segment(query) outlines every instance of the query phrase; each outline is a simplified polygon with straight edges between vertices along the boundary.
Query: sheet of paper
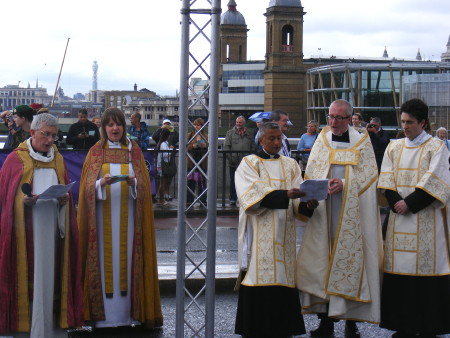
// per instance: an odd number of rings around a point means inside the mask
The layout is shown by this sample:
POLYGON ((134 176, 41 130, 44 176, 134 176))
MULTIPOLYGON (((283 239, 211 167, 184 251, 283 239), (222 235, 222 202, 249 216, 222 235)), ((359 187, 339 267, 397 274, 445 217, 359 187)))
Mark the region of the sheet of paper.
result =
POLYGON ((312 179, 303 181, 300 185, 300 191, 307 193, 305 196, 301 197, 301 200, 305 201, 314 199, 319 201, 327 199, 328 193, 328 179, 312 179))
POLYGON ((54 185, 50 187, 38 196, 38 199, 46 200, 51 199, 55 199, 64 195, 68 192, 69 192, 72 187, 76 182, 72 182, 66 185, 60 184, 54 185))

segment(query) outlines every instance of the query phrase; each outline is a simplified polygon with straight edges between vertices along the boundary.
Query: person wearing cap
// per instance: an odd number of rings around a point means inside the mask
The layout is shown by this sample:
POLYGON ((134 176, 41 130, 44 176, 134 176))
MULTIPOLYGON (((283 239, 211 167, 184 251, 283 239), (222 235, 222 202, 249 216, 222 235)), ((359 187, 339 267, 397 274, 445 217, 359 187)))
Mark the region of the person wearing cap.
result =
POLYGON ((175 149, 179 141, 179 136, 178 132, 174 129, 174 127, 172 123, 169 119, 164 119, 162 123, 162 126, 155 131, 152 136, 152 138, 157 144, 159 141, 161 132, 163 128, 168 128, 171 133, 168 142, 171 149, 175 149))
POLYGON ((136 141, 139 146, 142 150, 147 150, 149 147, 149 143, 150 135, 148 131, 148 125, 143 121, 141 121, 141 113, 136 112, 131 115, 130 119, 131 125, 128 130, 128 132, 130 139, 136 141))
MULTIPOLYGON (((39 112, 44 106, 43 104, 37 103, 31 103, 30 106, 34 111, 35 113, 36 116, 39 112)), ((47 111, 48 113, 48 110, 47 111)))
POLYGON ((15 132, 12 138, 11 149, 15 149, 21 143, 30 137, 30 131, 31 123, 35 114, 34 110, 30 106, 26 105, 21 105, 16 107, 13 113, 15 125, 21 129, 15 132))
POLYGON ((68 144, 73 146, 73 149, 80 149, 89 150, 100 138, 99 130, 95 124, 88 120, 88 113, 86 109, 80 109, 78 115, 79 121, 71 125, 68 132, 66 142, 68 144))
POLYGON ((83 325, 83 309, 80 259, 78 241, 78 230, 73 199, 70 192, 55 198, 48 199, 38 198, 40 194, 53 185, 69 183, 68 171, 63 158, 53 143, 57 138, 58 122, 54 116, 44 113, 34 117, 29 130, 31 137, 23 142, 7 156, 0 173, 0 298, 0 336, 11 336, 18 337, 17 332, 30 332, 29 337, 63 337, 68 327, 77 327, 83 325))

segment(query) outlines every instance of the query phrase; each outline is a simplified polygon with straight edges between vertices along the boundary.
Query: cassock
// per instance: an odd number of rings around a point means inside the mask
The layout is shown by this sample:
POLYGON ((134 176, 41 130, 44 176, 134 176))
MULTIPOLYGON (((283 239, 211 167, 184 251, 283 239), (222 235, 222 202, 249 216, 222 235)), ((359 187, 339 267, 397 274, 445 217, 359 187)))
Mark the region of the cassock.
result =
POLYGON ((334 136, 328 126, 322 130, 315 143, 311 152, 305 174, 305 179, 323 179, 340 178, 344 184, 342 192, 329 196, 327 200, 319 202, 319 206, 308 221, 297 259, 297 270, 296 283, 301 293, 302 313, 326 313, 329 317, 378 323, 380 316, 380 284, 382 257, 382 245, 379 210, 377 205, 376 188, 378 172, 372 145, 367 133, 361 134, 352 127, 340 137, 334 136))
POLYGON ((450 332, 450 297, 449 220, 450 174, 448 168, 449 151, 440 141, 423 132, 412 141, 406 138, 390 142, 384 156, 378 186, 385 194, 391 208, 385 243, 384 270, 382 301, 381 326, 392 330, 416 333, 444 334, 450 332), (411 211, 404 215, 397 214, 393 210, 394 204, 400 200, 404 200, 411 211))
POLYGON ((83 166, 78 213, 81 243, 84 290, 85 319, 93 321, 96 327, 107 327, 124 326, 141 323, 150 329, 162 325, 162 317, 157 270, 155 232, 153 218, 149 176, 141 150, 135 142, 128 141, 128 145, 106 141, 104 147, 100 141, 90 149, 83 166), (100 187, 100 179, 107 173, 114 175, 136 176, 137 187, 131 187, 124 181, 100 187))
POLYGON ((306 209, 305 203, 300 203, 299 199, 288 199, 287 190, 299 186, 302 180, 300 169, 296 161, 290 158, 277 155, 273 157, 262 151, 256 155, 245 156, 236 171, 235 182, 240 205, 238 248, 238 260, 243 277, 240 287, 235 333, 248 337, 267 337, 304 334, 305 330, 298 295, 295 285, 296 229, 295 218, 301 218, 300 212, 308 217, 313 212, 306 209))
POLYGON ((78 233, 75 211, 71 194, 68 203, 61 207, 56 200, 38 200, 34 206, 24 206, 23 201, 22 183, 30 183, 34 194, 39 194, 54 184, 68 184, 69 180, 63 158, 54 145, 47 154, 36 153, 31 145, 31 139, 27 139, 11 152, 4 163, 0 175, 0 292, 0 333, 9 332, 30 332, 30 337, 51 337, 63 328, 81 326, 83 322, 81 268, 79 256, 78 233))

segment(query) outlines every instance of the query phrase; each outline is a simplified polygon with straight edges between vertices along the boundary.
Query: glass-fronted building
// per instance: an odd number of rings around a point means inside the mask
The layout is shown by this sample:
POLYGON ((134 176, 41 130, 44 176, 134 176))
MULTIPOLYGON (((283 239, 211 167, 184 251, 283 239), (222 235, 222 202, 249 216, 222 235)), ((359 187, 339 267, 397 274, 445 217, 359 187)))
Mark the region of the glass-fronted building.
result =
MULTIPOLYGON (((325 116, 328 112, 329 105, 336 99, 346 99, 354 106, 354 111, 362 114, 365 121, 369 121, 371 117, 380 117, 385 129, 397 129, 400 125, 399 117, 400 113, 399 108, 406 98, 403 94, 403 85, 407 76, 416 75, 450 73, 450 63, 432 62, 416 62, 364 63, 342 63, 312 68, 307 71, 307 108, 308 120, 313 119, 318 120, 322 124, 326 124, 325 116)), ((436 91, 436 94, 445 98, 448 106, 450 91, 436 91)))
POLYGON ((403 77, 403 85, 402 98, 403 102, 412 98, 420 98, 429 105, 429 117, 432 130, 436 130, 440 127, 445 127, 447 130, 450 129, 450 73, 443 73, 439 74, 432 74, 410 75, 403 77))

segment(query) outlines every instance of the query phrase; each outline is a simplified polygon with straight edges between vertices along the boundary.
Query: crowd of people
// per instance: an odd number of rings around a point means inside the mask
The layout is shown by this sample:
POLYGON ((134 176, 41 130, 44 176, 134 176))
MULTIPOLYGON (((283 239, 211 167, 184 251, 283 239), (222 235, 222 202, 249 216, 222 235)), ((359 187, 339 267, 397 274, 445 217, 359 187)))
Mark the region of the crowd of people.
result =
MULTIPOLYGON (((224 143, 230 177, 230 205, 240 207, 238 237, 239 290, 235 332, 245 337, 287 337, 306 333, 302 314, 317 314, 321 324, 309 334, 314 337, 334 337, 334 322, 345 319, 345 337, 360 337, 357 322, 371 322, 395 332, 393 337, 429 337, 450 332, 450 284, 449 217, 450 197, 449 145, 446 128, 439 128, 433 138, 429 133, 428 106, 420 100, 414 99, 402 104, 400 120, 405 137, 390 141, 378 117, 371 117, 365 126, 361 115, 346 100, 336 100, 330 105, 326 124, 320 132, 317 121, 310 120, 297 148, 302 154, 300 161, 291 157, 291 148, 286 135, 290 122, 288 112, 276 110, 251 134, 243 116, 237 116, 234 127, 227 132, 224 143), (325 183, 325 198, 310 198, 300 184, 308 180, 325 183), (306 225, 300 249, 296 248, 296 218, 304 221, 306 225), (387 208, 384 239, 382 232, 380 208, 387 208)), ((142 325, 150 330, 163 325, 159 288, 151 180, 143 155, 149 144, 150 134, 139 113, 132 113, 128 130, 124 112, 117 108, 107 108, 99 118, 89 122, 86 109, 79 110, 78 121, 70 127, 67 140, 74 148, 88 150, 82 171, 77 209, 71 192, 63 191, 47 198, 39 198, 50 186, 59 185, 70 188, 67 168, 56 144, 62 138, 57 119, 44 108, 23 105, 1 115, 9 131, 7 145, 12 149, 0 171, 0 333, 29 332, 31 337, 51 337, 63 329, 88 324, 96 328, 142 325)), ((188 157, 187 172, 187 209, 197 202, 207 208, 206 194, 208 136, 204 119, 196 118, 186 140, 188 157)), ((156 143, 156 165, 159 182, 157 204, 163 208, 171 200, 169 187, 176 172, 175 158, 179 135, 167 118, 152 136, 156 143)))

